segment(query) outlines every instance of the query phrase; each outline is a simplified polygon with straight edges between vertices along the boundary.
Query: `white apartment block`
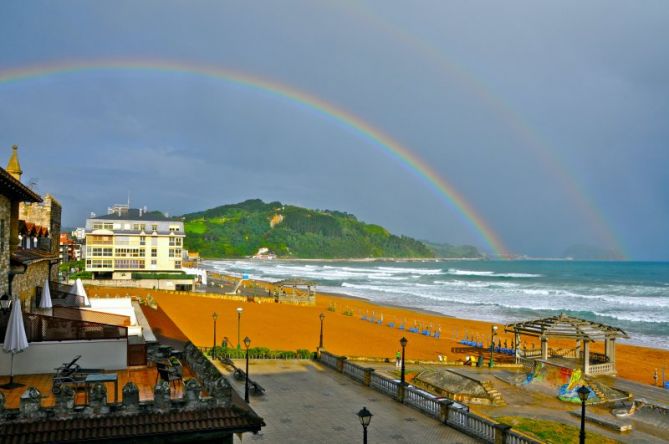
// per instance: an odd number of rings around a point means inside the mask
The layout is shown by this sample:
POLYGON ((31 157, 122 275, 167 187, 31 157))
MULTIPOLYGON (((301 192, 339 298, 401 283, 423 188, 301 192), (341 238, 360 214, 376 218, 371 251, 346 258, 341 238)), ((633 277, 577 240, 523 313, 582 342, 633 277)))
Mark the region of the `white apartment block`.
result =
POLYGON ((131 279, 132 273, 143 272, 172 272, 181 270, 183 242, 185 235, 183 222, 166 217, 158 212, 146 212, 141 209, 129 209, 124 212, 89 218, 86 222, 86 271, 92 272, 94 278, 109 279, 131 279))

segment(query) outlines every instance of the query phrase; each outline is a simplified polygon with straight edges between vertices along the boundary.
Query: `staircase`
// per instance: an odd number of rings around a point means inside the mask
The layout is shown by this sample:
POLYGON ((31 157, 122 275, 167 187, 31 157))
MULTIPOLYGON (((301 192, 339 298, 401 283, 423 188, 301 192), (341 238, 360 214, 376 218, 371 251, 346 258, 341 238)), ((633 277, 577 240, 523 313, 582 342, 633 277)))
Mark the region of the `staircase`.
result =
POLYGON ((481 385, 484 389, 488 395, 491 400, 493 406, 503 406, 507 405, 503 399, 500 393, 498 392, 490 381, 481 381, 481 385))

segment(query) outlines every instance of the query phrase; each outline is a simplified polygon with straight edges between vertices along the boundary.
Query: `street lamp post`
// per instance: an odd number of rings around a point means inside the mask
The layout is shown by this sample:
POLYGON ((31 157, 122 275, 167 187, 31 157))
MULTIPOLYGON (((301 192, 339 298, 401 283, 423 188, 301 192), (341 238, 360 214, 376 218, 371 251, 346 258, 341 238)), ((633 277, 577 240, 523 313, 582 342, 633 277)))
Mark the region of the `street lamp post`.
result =
POLYGON ((213 326, 213 346, 211 356, 212 354, 212 359, 215 359, 215 353, 217 341, 216 340, 216 324, 218 316, 216 312, 212 312, 213 326))
POLYGON ((400 341, 401 347, 402 347, 401 366, 401 385, 404 386, 405 384, 405 348, 407 344, 408 340, 404 337, 402 337, 400 341))
POLYGON ((581 415, 581 421, 579 439, 579 444, 585 444, 585 422, 586 402, 588 397, 590 393, 590 389, 583 385, 577 390, 577 392, 582 404, 581 415))
POLYGON ((490 353, 489 368, 495 367, 494 366, 494 359, 493 357, 494 347, 495 335, 496 337, 498 327, 494 324, 491 329, 491 340, 490 353))
POLYGON ((240 331, 241 315, 243 311, 243 307, 239 307, 235 310, 237 311, 238 329, 238 335, 237 348, 238 350, 241 348, 240 345, 240 331))
POLYGON ((357 414, 363 427, 363 444, 367 444, 367 428, 370 424, 372 415, 370 411, 364 406, 357 414))
POLYGON ((249 337, 245 337, 244 342, 246 350, 246 365, 245 390, 245 402, 249 404, 249 356, 248 354, 251 341, 249 337))
POLYGON ((320 335, 319 346, 319 350, 323 348, 323 325, 325 317, 325 316, 322 312, 319 317, 320 319, 320 335))

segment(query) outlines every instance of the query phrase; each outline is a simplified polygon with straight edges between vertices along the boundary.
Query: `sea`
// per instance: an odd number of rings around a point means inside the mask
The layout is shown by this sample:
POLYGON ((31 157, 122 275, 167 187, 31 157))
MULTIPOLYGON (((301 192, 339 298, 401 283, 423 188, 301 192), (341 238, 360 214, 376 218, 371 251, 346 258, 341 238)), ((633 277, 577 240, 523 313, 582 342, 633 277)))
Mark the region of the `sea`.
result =
POLYGON ((320 291, 365 298, 376 302, 432 311, 460 318, 506 323, 552 316, 563 313, 621 328, 631 337, 624 342, 669 350, 669 262, 603 262, 534 260, 490 261, 426 260, 422 261, 298 261, 276 260, 209 260, 204 263, 205 268, 239 276, 246 275, 250 278, 275 281, 292 277, 305 278, 316 282, 320 291))

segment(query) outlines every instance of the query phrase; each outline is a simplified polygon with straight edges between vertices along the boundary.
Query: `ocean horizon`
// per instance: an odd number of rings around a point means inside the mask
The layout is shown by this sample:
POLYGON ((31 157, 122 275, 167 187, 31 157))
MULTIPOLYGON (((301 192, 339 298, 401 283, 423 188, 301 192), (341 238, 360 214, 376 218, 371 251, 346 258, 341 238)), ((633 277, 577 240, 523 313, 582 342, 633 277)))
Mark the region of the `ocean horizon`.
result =
POLYGON ((622 328, 631 338, 621 342, 669 350, 669 262, 578 261, 544 260, 482 261, 441 259, 376 261, 342 260, 251 260, 213 259, 202 262, 205 268, 238 276, 245 274, 252 279, 275 281, 292 277, 306 278, 317 282, 319 291, 364 298, 374 302, 430 311, 459 318, 494 322, 502 324, 557 315, 563 313, 622 328))

